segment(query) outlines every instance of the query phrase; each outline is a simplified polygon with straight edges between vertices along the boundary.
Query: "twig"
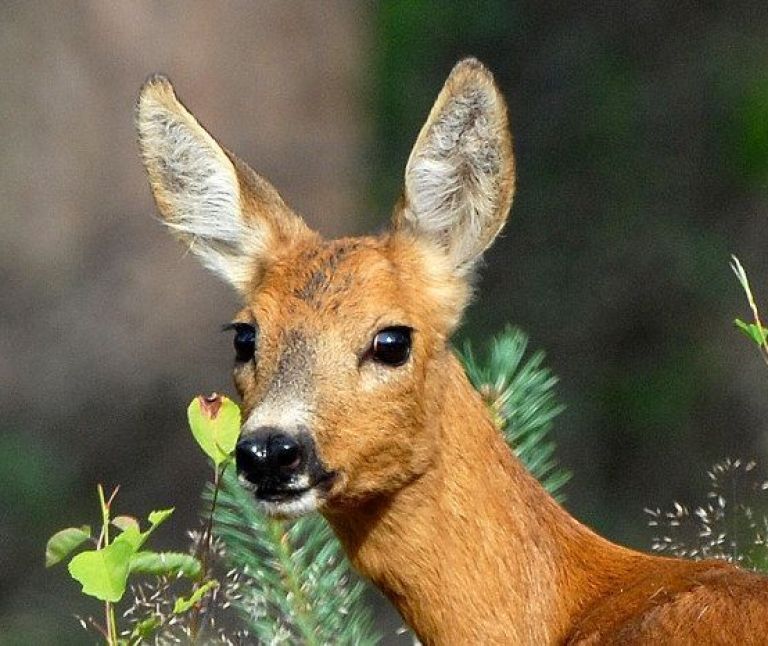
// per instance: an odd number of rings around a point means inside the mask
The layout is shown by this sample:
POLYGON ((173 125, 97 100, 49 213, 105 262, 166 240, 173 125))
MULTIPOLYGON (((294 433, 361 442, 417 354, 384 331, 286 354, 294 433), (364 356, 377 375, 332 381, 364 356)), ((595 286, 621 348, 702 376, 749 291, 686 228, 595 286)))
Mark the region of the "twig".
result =
MULTIPOLYGON (((214 468, 214 490, 207 522, 196 551, 196 556, 201 560, 201 570, 200 581, 205 582, 209 573, 209 556, 211 552, 212 534, 214 521, 214 517, 218 495, 221 485, 223 475, 229 463, 225 461, 220 470, 214 468)), ((193 608, 190 618, 190 637, 196 637, 200 629, 200 611, 202 600, 193 608)))
POLYGON ((109 642, 110 636, 106 629, 95 621, 92 617, 88 617, 84 619, 79 617, 81 624, 84 628, 89 625, 100 634, 102 635, 107 642, 109 642))
MULTIPOLYGON (((109 544, 109 527, 111 506, 119 490, 119 484, 115 487, 107 500, 105 500, 103 485, 99 484, 97 487, 102 514, 102 529, 98 543, 97 549, 101 549, 106 548, 109 544)), ((114 605, 110 602, 106 600, 105 605, 105 617, 106 623, 107 641, 110 646, 116 646, 118 642, 117 628, 114 605)))
POLYGON ((747 297, 748 302, 753 315, 754 322, 757 328, 759 337, 761 342, 759 345, 761 355, 764 361, 768 364, 768 340, 766 337, 765 329, 762 324, 759 313, 749 282, 747 275, 738 258, 732 254, 732 259, 731 268, 737 277, 747 297))

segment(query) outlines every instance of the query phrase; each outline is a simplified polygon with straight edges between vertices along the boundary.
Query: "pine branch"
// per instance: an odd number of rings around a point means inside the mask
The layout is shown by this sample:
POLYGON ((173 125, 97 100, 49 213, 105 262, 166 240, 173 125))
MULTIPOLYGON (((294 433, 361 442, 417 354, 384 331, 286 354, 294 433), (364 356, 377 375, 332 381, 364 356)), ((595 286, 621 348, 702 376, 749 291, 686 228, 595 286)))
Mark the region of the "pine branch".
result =
POLYGON ((371 613, 361 602, 365 586, 352 573, 338 542, 324 519, 317 514, 292 521, 280 521, 265 517, 253 503, 252 495, 240 486, 234 474, 228 473, 224 477, 215 516, 215 532, 225 546, 225 557, 229 566, 239 568, 249 581, 241 587, 242 598, 232 601, 249 631, 261 643, 375 645, 380 639, 373 630, 371 613))
POLYGON ((519 329, 509 326, 493 340, 487 358, 483 361, 478 361, 469 343, 465 343, 462 356, 469 379, 484 397, 493 413, 495 421, 510 446, 530 471, 555 498, 562 501, 561 489, 570 478, 570 473, 558 467, 554 455, 556 446, 550 435, 554 418, 563 411, 563 407, 557 403, 554 390, 558 380, 549 369, 543 366, 544 353, 539 351, 525 359, 528 337, 519 329))

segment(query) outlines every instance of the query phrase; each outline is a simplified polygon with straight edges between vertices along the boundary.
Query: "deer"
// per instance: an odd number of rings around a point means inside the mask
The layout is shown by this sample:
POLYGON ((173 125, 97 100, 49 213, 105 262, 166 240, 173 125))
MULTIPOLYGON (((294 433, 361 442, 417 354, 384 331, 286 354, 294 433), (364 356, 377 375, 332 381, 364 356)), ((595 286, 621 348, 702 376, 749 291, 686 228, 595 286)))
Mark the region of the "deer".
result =
POLYGON ((240 480, 267 515, 290 518, 318 511, 327 519, 355 569, 385 593, 423 644, 768 644, 768 578, 719 560, 693 561, 643 553, 613 543, 590 530, 559 505, 527 471, 502 438, 481 395, 471 385, 449 343, 471 298, 478 261, 506 223, 515 188, 515 166, 506 103, 491 73, 476 59, 458 61, 444 83, 407 159, 402 194, 394 208, 389 229, 377 235, 326 240, 288 206, 274 187, 213 138, 182 103, 166 76, 152 75, 141 89, 136 110, 139 145, 157 210, 173 234, 212 271, 237 290, 243 304, 229 325, 234 337, 234 380, 244 416, 234 458, 240 480))

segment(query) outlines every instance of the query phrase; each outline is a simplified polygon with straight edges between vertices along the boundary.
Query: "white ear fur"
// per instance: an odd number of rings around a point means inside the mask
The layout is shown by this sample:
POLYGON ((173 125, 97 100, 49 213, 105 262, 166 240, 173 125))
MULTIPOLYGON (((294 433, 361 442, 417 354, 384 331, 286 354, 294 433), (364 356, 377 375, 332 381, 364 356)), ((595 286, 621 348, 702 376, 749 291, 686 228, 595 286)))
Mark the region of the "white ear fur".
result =
POLYGON ((170 82, 162 76, 153 76, 143 85, 137 105, 136 120, 141 151, 157 206, 166 223, 202 261, 204 265, 244 293, 253 281, 277 233, 275 219, 282 216, 291 220, 299 220, 283 203, 276 191, 265 181, 225 151, 203 128, 177 98, 170 82))
POLYGON ((514 164, 505 103, 487 69, 474 59, 465 59, 454 67, 436 101, 411 153, 406 167, 404 201, 396 217, 396 227, 409 229, 422 238, 426 237, 448 253, 456 272, 461 275, 468 273, 476 261, 497 235, 505 223, 514 190, 514 164))

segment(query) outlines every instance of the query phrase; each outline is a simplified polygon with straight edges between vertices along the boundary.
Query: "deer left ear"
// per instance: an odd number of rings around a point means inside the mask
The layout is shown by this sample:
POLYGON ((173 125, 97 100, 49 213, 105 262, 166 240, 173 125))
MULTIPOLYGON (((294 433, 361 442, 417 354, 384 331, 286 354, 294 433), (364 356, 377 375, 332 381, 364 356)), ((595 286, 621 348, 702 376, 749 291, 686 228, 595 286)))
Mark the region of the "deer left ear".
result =
POLYGON ((514 191, 514 161, 505 101, 497 88, 490 72, 477 60, 470 58, 461 61, 453 68, 423 127, 407 162, 403 200, 395 215, 395 229, 409 230, 419 238, 426 238, 446 252, 457 275, 468 274, 485 249, 491 244, 506 222, 514 191))
POLYGON ((274 187, 218 144, 177 98, 170 80, 157 74, 150 78, 142 88, 137 105, 136 118, 140 148, 158 210, 169 227, 201 260, 203 264, 245 294, 256 285, 274 254, 301 236, 313 235, 298 216, 287 207, 274 187))

